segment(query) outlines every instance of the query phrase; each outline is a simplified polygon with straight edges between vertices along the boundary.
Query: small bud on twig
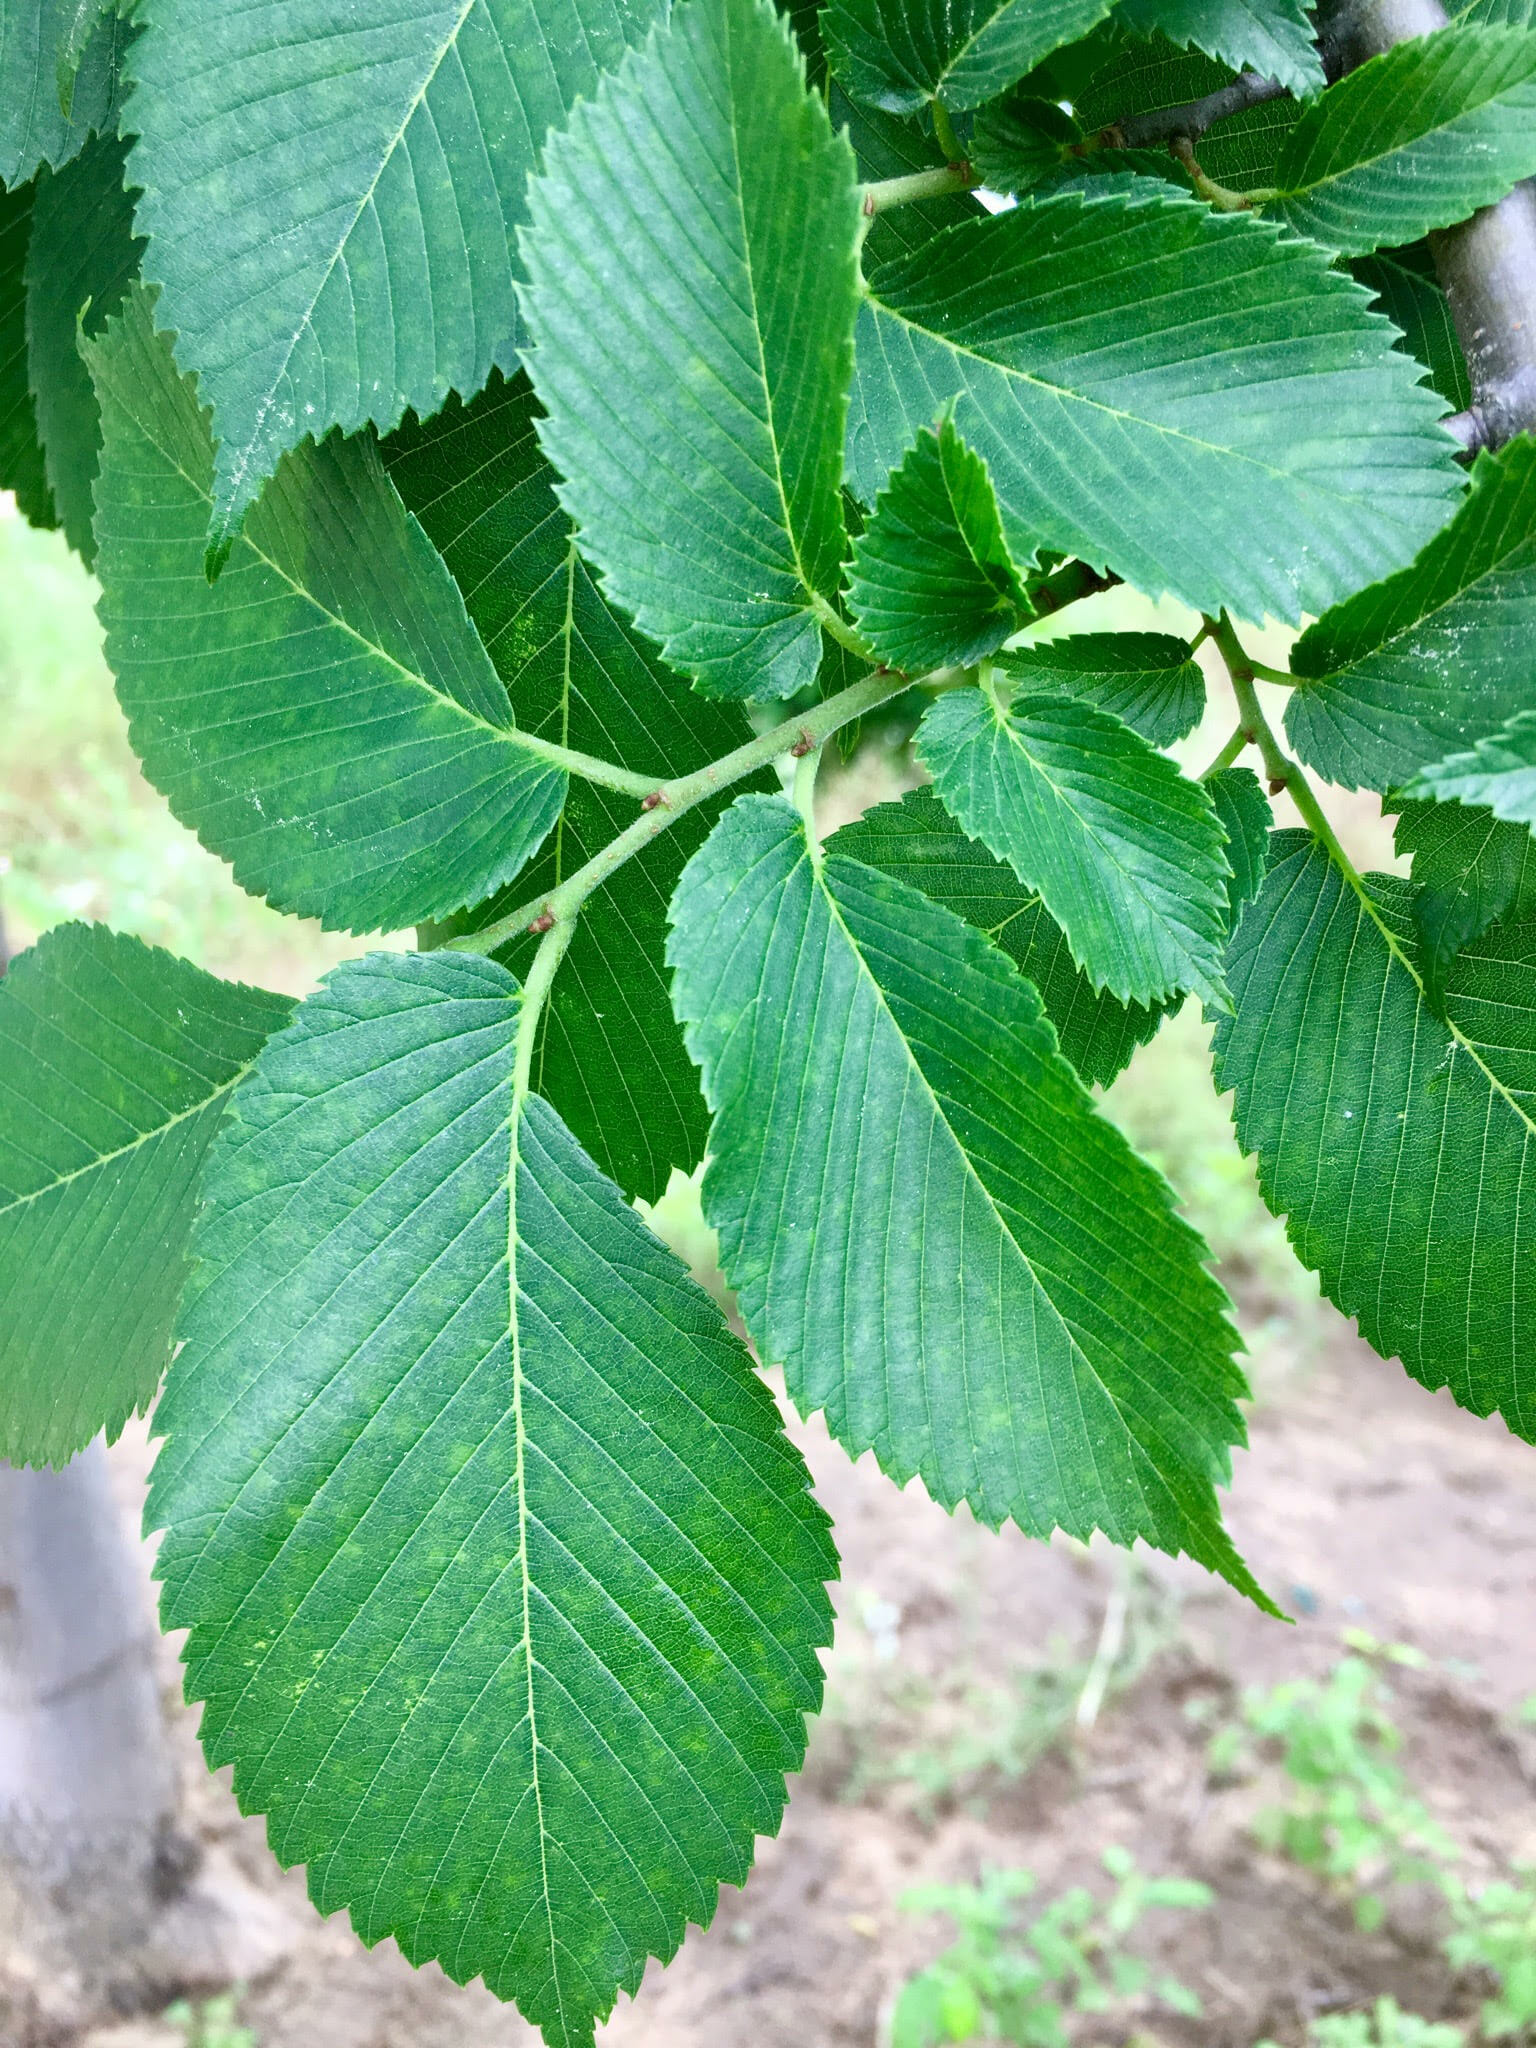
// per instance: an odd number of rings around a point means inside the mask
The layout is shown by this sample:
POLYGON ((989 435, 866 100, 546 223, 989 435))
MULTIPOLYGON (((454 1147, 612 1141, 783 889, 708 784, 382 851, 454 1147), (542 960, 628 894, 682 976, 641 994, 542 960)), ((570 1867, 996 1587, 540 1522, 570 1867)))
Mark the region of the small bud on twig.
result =
POLYGON ((552 912, 546 909, 528 925, 527 929, 530 934, 542 934, 552 929, 556 921, 552 912))
POLYGON ((802 727, 799 737, 789 750, 791 757, 798 760, 808 755, 814 748, 816 743, 808 731, 802 727))
POLYGON ((664 790, 658 789, 646 795, 642 800, 642 809, 646 811, 652 811, 662 806, 667 802, 664 790))

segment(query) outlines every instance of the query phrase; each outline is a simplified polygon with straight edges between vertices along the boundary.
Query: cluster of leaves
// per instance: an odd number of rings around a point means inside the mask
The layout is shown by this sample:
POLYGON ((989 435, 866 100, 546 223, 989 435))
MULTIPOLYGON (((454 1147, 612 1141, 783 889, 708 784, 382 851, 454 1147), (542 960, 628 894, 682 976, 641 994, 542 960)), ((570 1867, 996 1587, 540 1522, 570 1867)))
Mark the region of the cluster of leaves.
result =
POLYGON ((1214 1900, 1209 1888, 1191 1879, 1147 1877, 1122 1847, 1103 1851, 1104 1867, 1117 1884, 1109 1899, 1100 1902, 1087 1887, 1071 1887, 1025 1925, 1019 1923, 1018 1902, 1033 1892, 1036 1880, 1028 1870, 993 1871, 974 1886, 927 1886, 908 1891, 901 1903, 910 1912, 948 1915, 957 1928, 957 1941, 901 1988, 889 2034, 893 2048, 932 2048, 979 2039, 1019 2044, 1019 2048, 1067 2048, 1071 2015, 1106 2015, 1149 1996, 1182 2016, 1199 2016, 1200 1999, 1176 1978, 1156 1971, 1126 1943, 1149 1910, 1206 1910, 1214 1900))
MULTIPOLYGON (((1219 1775, 1251 1766, 1254 1739, 1273 1747, 1289 1784, 1285 1803, 1261 1811, 1254 1828, 1260 1841, 1323 1876, 1350 1900, 1361 1927, 1379 1927, 1386 1911, 1382 1893, 1393 1886, 1428 1886, 1444 1900, 1449 1918, 1442 1949, 1453 1967, 1493 1980, 1496 1992, 1481 2005, 1480 2030, 1485 2038, 1527 2037, 1536 2023, 1536 1868, 1523 1865, 1488 1883, 1471 1883, 1463 1873, 1464 1852, 1432 1816, 1394 1758, 1402 1740, 1390 1710, 1390 1696, 1367 1656, 1348 1656, 1322 1681, 1292 1681, 1246 1696, 1242 1724, 1221 1730, 1211 1744, 1210 1765, 1219 1775)), ((1394 2009, 1375 2021, 1381 2048, 1398 2039, 1405 2048, 1457 2048, 1461 2030, 1417 2035, 1428 2024, 1394 2009)), ((1365 2014, 1341 2016, 1318 2048, 1371 2048, 1370 2022, 1365 2014)), ((1412 1652, 1386 1650, 1393 1661, 1417 1662, 1412 1652)))
POLYGON ((704 1202, 756 1351, 846 1447, 985 1521, 1184 1551, 1267 1605, 1219 1518, 1245 1387, 1226 1299, 1164 1185, 1092 1099, 1188 994, 1218 1020, 1218 1072, 1269 1200, 1330 1296, 1424 1383, 1536 1433, 1524 1161, 1536 1120, 1530 631, 1536 620, 1536 444, 1516 441, 1464 473, 1442 420, 1467 380, 1421 241, 1531 172, 1536 28, 1485 8, 1326 87, 1303 0, 843 0, 787 18, 764 0, 402 0, 361 12, 347 0, 10 0, 0 22, 0 480, 93 560, 118 693, 145 773, 246 890, 334 929, 420 935, 344 966, 299 1007, 96 927, 64 927, 15 964, 0 1001, 0 1455, 55 1463, 159 1397, 151 1523, 206 1747, 325 1909, 515 2000, 557 2048, 575 2048, 775 1828, 820 1690, 835 1553, 754 1360, 630 1206, 709 1153, 704 1202), (1193 642, 1092 632, 1030 645, 1030 625, 1117 576, 1200 609, 1237 690, 1240 729, 1200 781, 1162 752, 1204 706, 1193 642), (1285 730, 1307 764, 1397 805, 1415 882, 1357 875, 1262 709, 1229 615, 1301 621, 1285 730), (820 841, 813 798, 820 746, 900 696, 932 785, 820 841), (1247 65, 1286 87, 1172 156, 1122 144, 1247 65), (1309 822, 1276 839, 1247 744, 1309 822), (968 155, 1022 203, 988 215, 968 155))

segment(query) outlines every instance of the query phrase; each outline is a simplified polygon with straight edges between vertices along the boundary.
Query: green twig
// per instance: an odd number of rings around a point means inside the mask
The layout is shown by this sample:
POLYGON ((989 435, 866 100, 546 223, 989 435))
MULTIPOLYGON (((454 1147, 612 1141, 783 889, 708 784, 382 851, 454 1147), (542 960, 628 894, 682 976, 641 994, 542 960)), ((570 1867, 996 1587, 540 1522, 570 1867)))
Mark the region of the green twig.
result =
POLYGON ((711 795, 732 785, 786 753, 802 758, 847 723, 907 690, 907 677, 882 669, 812 708, 799 719, 786 722, 688 776, 651 788, 641 815, 592 858, 544 896, 528 902, 481 930, 445 942, 454 949, 487 954, 521 933, 546 933, 573 920, 588 896, 631 857, 672 825, 676 819, 711 795))
POLYGON ((522 749, 589 782, 626 794, 643 797, 656 787, 656 778, 577 751, 516 727, 507 735, 522 749))
POLYGON ((970 165, 962 160, 928 170, 866 184, 863 189, 863 211, 868 218, 902 205, 973 189, 979 182, 970 165))
POLYGON ((931 112, 935 137, 947 160, 952 166, 962 162, 964 155, 947 109, 938 98, 931 101, 931 112))
POLYGON ((841 617, 833 605, 817 591, 810 594, 810 608, 826 635, 873 666, 879 666, 879 657, 855 627, 841 617))
POLYGON ((1255 735, 1249 731, 1245 723, 1241 722, 1217 755, 1202 773, 1200 779, 1205 782, 1233 764, 1245 748, 1254 741, 1255 735))
POLYGON ((557 970, 574 931, 575 915, 555 921, 544 933, 523 982, 515 1052, 514 1081, 514 1105, 520 1107, 530 1092, 533 1056, 538 1034, 538 1025, 557 970))

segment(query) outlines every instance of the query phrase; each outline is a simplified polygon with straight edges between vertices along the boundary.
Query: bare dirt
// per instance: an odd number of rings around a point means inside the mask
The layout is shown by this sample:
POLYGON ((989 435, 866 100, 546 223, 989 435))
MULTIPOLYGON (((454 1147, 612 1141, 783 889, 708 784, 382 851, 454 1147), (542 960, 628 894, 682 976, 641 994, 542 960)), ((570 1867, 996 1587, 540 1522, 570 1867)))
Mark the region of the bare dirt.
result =
MULTIPOLYGON (((1201 1994, 1204 2019, 1154 2018, 1165 2041, 1246 2048, 1266 2035, 1296 2043, 1313 2015, 1385 1992, 1426 2015, 1470 2014, 1476 1999, 1441 1963, 1428 1925, 1408 1909, 1368 1936, 1316 1880, 1255 1849, 1248 1822, 1273 1785, 1213 1782, 1205 1758, 1212 1728, 1230 1717, 1242 1687, 1329 1669, 1349 1628, 1423 1652, 1423 1668, 1391 1672, 1406 1767, 1440 1819, 1477 1860, 1536 1854, 1536 1740, 1517 1715, 1536 1685, 1530 1618, 1536 1585, 1536 1500, 1530 1450, 1375 1359, 1334 1320, 1323 1353, 1308 1366, 1270 1365, 1271 1395, 1253 1414, 1251 1451, 1239 1455, 1229 1523, 1260 1578, 1296 1616, 1294 1627, 1272 1622, 1192 1567, 1145 1555, 1135 1568, 1128 1645, 1145 1667, 1102 1711, 1090 1736, 1022 1767, 1041 1720, 1024 1708, 1076 1696, 1119 1565, 1073 1544, 991 1534, 847 1460, 818 1423, 793 1425, 834 1519, 844 1569, 828 1705, 778 1839, 764 1842, 748 1886, 723 1893, 714 1923, 620 2008, 601 2039, 616 2048, 873 2048, 895 1988, 949 1939, 945 1923, 904 1913, 898 1900, 914 1882, 973 1880, 986 1866, 1029 1866, 1047 1897, 1066 1882, 1099 1882, 1101 1849, 1121 1843, 1150 1871, 1200 1876, 1218 1893, 1213 1911, 1148 1923, 1147 1948, 1201 1994)), ((365 1952, 340 1917, 323 1922, 306 1901, 301 1874, 278 1871, 258 1821, 241 1819, 224 1780, 204 1771, 167 1647, 166 1703, 185 1776, 185 1828, 206 1857, 200 1882, 224 1893, 251 1971, 238 2014, 264 2048, 512 2048, 535 2037, 481 1988, 456 1989, 434 1968, 412 1970, 390 1943, 365 1952)), ((147 2015, 86 2027, 27 2020, 16 1998, 7 2048, 172 2048, 183 2036, 147 2015)), ((114 1453, 126 1513, 134 1509, 148 1455, 141 1435, 114 1453)))

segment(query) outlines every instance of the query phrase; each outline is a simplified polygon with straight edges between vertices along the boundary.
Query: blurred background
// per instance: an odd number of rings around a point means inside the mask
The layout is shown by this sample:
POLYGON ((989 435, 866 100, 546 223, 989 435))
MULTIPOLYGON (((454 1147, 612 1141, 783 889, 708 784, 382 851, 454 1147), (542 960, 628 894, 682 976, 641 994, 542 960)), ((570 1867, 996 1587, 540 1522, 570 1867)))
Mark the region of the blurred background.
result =
MULTIPOLYGON (((1206 1028, 1191 1006, 1138 1054, 1103 1105, 1167 1174, 1236 1301, 1254 1388, 1250 1450, 1238 1454, 1228 1517, 1237 1543, 1294 1623, 1269 1621, 1198 1570, 1159 1556, 993 1534, 846 1458, 817 1423, 790 1422, 833 1518, 844 1567, 826 1702, 778 1840, 760 1843, 755 1874, 598 2038, 616 2048, 922 2048, 941 2041, 1431 2048, 1529 2036, 1536 2019, 1536 1728, 1536 1498, 1529 1450, 1372 1357, 1297 1264, 1234 1145, 1227 1106, 1211 1092, 1206 1028)), ((116 1640, 135 1656, 174 1787, 161 1924, 117 1971, 75 1967, 67 1887, 45 1902, 60 1938, 42 1943, 0 1879, 0 2048, 511 2048, 535 2039, 510 2010, 319 1917, 196 1749, 194 1716, 181 1705, 175 1643, 154 1635, 149 1552, 136 1533, 152 1446, 139 1424, 101 1462, 124 1542, 116 1640)), ((228 976, 300 994, 366 942, 324 934, 243 896, 138 775, 101 655, 92 581, 56 536, 35 533, 0 499, 0 901, 12 952, 70 917, 102 919, 228 976)), ((883 727, 824 773, 821 795, 829 828, 916 780, 900 727, 883 727)), ((692 1182, 676 1176, 652 1221, 725 1299, 692 1182)), ((1188 616, 1117 590, 1071 611, 1064 627, 1192 629, 1188 616)), ((1395 868, 1390 833, 1369 799, 1338 796, 1332 807, 1360 864, 1395 868)), ((0 1515, 0 1715, 43 1709, 6 1662, 5 1523, 0 1515)), ((1211 711, 1179 755, 1204 766, 1235 722, 1211 670, 1211 711)), ((1289 636, 1259 634, 1252 649, 1278 666, 1289 636)))

